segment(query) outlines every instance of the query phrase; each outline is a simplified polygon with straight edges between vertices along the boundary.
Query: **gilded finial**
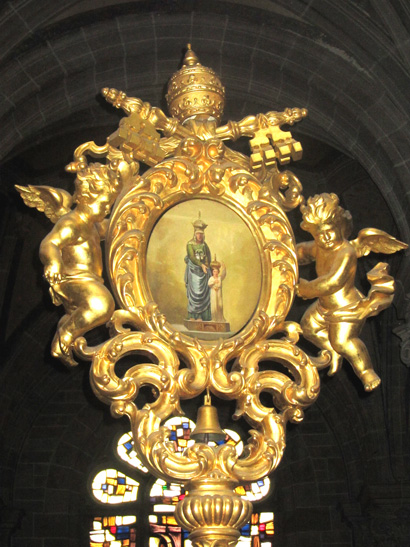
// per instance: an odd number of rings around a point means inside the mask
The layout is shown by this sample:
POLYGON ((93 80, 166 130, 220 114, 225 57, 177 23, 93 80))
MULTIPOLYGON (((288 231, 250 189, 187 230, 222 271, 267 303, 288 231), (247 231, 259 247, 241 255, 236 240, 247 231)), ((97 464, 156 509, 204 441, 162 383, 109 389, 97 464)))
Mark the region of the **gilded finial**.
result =
POLYGON ((187 45, 187 49, 186 53, 184 57, 183 64, 185 66, 193 66, 198 64, 199 60, 197 56, 193 50, 192 51, 191 45, 189 42, 187 45))

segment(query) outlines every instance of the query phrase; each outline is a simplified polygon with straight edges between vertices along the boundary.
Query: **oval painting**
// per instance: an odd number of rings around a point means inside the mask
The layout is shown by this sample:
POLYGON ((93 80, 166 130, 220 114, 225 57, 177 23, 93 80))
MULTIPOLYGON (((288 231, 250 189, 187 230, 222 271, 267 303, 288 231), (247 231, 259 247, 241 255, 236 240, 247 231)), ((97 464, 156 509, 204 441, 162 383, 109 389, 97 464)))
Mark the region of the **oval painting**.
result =
POLYGON ((215 340, 230 337, 242 330, 254 314, 259 300, 262 280, 260 254, 255 240, 245 222, 228 207, 218 202, 206 199, 193 199, 174 206, 161 216, 154 228, 149 239, 147 255, 147 278, 153 299, 174 329, 187 335, 205 340, 215 340))

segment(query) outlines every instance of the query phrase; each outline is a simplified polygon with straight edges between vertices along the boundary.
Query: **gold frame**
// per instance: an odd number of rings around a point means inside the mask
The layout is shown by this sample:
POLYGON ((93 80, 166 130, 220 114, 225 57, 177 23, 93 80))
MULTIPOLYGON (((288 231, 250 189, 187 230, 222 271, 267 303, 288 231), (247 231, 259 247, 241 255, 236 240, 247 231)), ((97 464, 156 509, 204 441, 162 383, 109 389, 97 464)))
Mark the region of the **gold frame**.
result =
MULTIPOLYGON (((202 174, 188 158, 181 158, 164 161, 147 172, 141 179, 140 184, 124 192, 118 200, 112 216, 107 240, 109 272, 117 298, 123 308, 135 316, 141 329, 158 335, 165 341, 172 344, 175 338, 179 338, 179 352, 185 345, 187 355, 192 344, 192 338, 176 332, 161 314, 152 297, 146 272, 146 256, 149 240, 157 221, 171 208, 188 200, 205 199, 222 204, 237 214, 249 229, 257 246, 260 256, 262 279, 259 301, 253 317, 241 331, 225 341, 221 350, 225 358, 232 358, 232 348, 240 339, 242 349, 264 337, 269 337, 282 326, 293 301, 298 271, 293 233, 286 215, 274 199, 260 196, 260 184, 254 176, 233 164, 223 166, 224 175, 218 184, 210 179, 213 172, 209 169, 202 174), (152 323, 152 314, 143 312, 155 309, 159 320, 152 323), (185 175, 184 171, 194 172, 194 176, 185 175)), ((194 142, 197 157, 201 148, 203 156, 209 156, 224 145, 216 141, 208 143, 194 142)), ((207 347, 219 345, 218 341, 212 342, 200 341, 207 347)))
POLYGON ((316 401, 320 386, 317 365, 327 358, 312 359, 296 346, 300 331, 299 324, 284 321, 293 301, 298 273, 294 238, 288 219, 268 185, 261 186, 256 177, 239 164, 225 158, 225 145, 217 139, 202 140, 191 137, 182 142, 174 157, 163 161, 149 170, 119 196, 112 215, 107 240, 108 271, 122 309, 115 311, 111 323, 111 338, 94 353, 90 377, 93 390, 100 399, 111 406, 111 412, 116 416, 126 415, 130 418, 135 448, 144 464, 158 477, 184 483, 190 493, 176 508, 176 519, 191 532, 190 538, 195 545, 234 544, 239 536, 238 530, 250 517, 252 507, 249 501, 242 499, 233 491, 239 484, 256 480, 270 473, 280 462, 285 446, 286 421, 299 422, 303 417, 303 409, 316 401), (186 200, 208 199, 228 207, 243 220, 254 238, 261 256, 262 284, 258 306, 252 318, 238 334, 224 340, 205 341, 192 338, 173 329, 152 299, 149 286, 146 256, 150 236, 159 218, 172 207, 186 200), (171 415, 182 413, 179 400, 196 397, 207 390, 221 398, 237 400, 236 419, 243 415, 253 427, 245 457, 239 459, 233 448, 227 445, 214 448, 198 442, 183 454, 176 454, 168 438, 169 431, 160 424, 171 415), (115 372, 115 363, 126 354, 141 352, 151 355, 157 363, 135 364, 120 379, 115 372), (141 385, 151 385, 158 393, 157 401, 140 409, 134 403, 141 385), (271 358, 288 368, 290 375, 274 370, 258 372, 258 361, 271 358), (271 393, 276 408, 266 408, 258 398, 263 390, 271 393), (268 341, 269 336, 283 332, 283 339, 268 341), (180 368, 179 355, 184 357, 188 368, 180 368), (230 372, 225 365, 233 358, 236 363, 230 372))

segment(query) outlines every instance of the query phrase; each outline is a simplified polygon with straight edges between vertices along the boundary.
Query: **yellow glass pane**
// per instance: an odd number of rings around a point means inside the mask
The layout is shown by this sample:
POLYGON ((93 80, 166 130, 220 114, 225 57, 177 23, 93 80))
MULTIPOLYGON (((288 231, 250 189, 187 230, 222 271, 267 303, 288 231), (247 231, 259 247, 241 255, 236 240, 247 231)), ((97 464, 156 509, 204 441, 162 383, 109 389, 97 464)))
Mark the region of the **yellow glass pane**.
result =
POLYGON ((270 535, 274 533, 274 523, 272 522, 270 522, 266 524, 266 533, 270 535))

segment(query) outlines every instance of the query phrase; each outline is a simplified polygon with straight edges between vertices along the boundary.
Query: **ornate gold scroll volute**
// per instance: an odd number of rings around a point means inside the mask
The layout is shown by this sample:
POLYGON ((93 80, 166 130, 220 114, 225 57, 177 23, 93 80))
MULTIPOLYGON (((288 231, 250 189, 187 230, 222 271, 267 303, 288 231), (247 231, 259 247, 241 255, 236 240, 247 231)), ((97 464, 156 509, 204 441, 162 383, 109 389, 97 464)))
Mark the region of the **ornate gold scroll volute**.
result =
MULTIPOLYGON (((176 508, 176 521, 190 533, 189 539, 198 547, 234 546, 239 536, 239 529, 249 520, 253 505, 234 491, 237 486, 263 478, 276 468, 284 454, 286 421, 299 422, 303 417, 303 409, 313 403, 319 392, 319 379, 314 362, 296 346, 300 329, 296 323, 286 323, 286 316, 292 303, 298 274, 293 233, 282 207, 270 188, 261 187, 255 176, 227 155, 225 146, 217 137, 203 139, 193 136, 182 140, 174 156, 149 169, 136 185, 124 192, 118 201, 112 216, 107 240, 109 272, 121 309, 115 312, 112 323, 112 340, 100 349, 93 363, 92 384, 98 396, 110 405, 116 415, 127 414, 131 420, 135 449, 143 462, 155 475, 165 480, 183 483, 188 493, 176 508), (226 218, 234 213, 245 226, 255 247, 261 273, 257 300, 252 314, 236 333, 222 339, 218 334, 207 340, 177 330, 174 323, 161 312, 165 302, 154 301, 147 273, 147 257, 156 227, 171 210, 191 200, 196 210, 205 200, 210 208, 226 208, 226 218), (180 400, 200 396, 207 388, 214 397, 237 400, 236 418, 243 417, 251 424, 250 439, 241 458, 231 445, 213 447, 198 441, 181 455, 168 440, 168 430, 160 425, 171 413, 181 413, 180 400), (122 379, 116 377, 115 364, 123 355, 142 352, 150 354, 154 362, 132 366, 122 379), (159 394, 155 403, 139 409, 136 404, 139 386, 150 385, 159 394), (271 359, 288 369, 288 374, 272 370, 259 371, 259 361, 271 359), (266 408, 261 401, 262 391, 272 395, 273 408, 266 408), (268 337, 281 331, 284 339, 271 341, 268 337), (127 328, 141 329, 144 333, 127 332, 127 328), (226 366, 233 359, 236 363, 231 371, 226 366), (181 368, 180 355, 187 366, 181 368)), ((166 284, 171 276, 165 271, 161 282, 166 284)))

